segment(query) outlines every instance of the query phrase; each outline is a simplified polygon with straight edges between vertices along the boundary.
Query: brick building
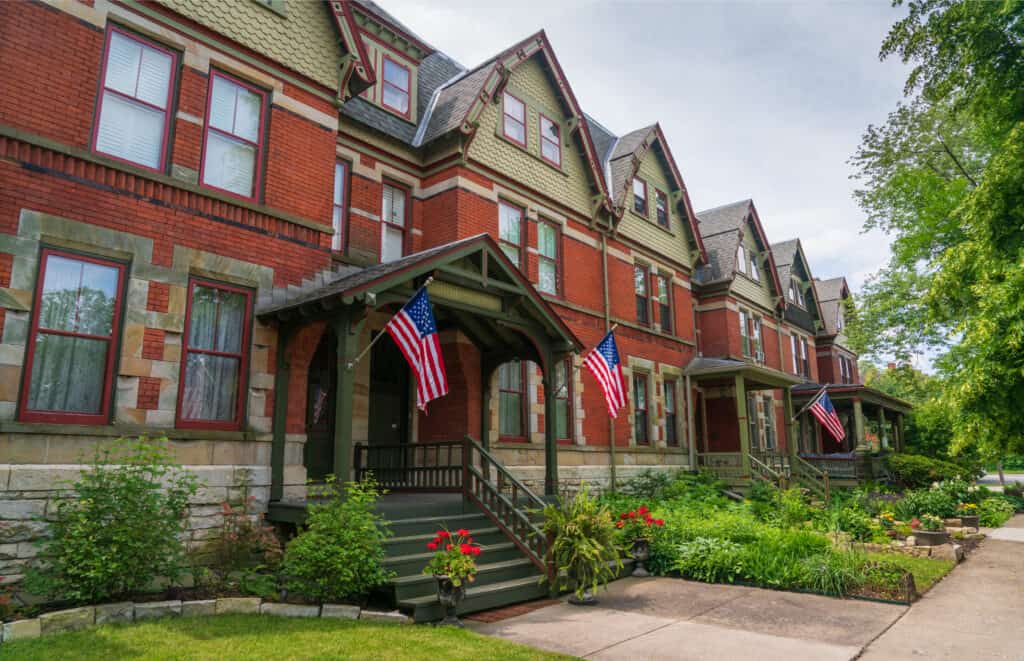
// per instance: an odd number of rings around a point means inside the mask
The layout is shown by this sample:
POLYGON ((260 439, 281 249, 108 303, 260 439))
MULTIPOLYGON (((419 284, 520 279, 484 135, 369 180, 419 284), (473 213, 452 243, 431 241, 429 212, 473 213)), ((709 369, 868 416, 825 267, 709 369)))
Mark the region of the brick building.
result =
MULTIPOLYGON (((276 520, 301 521, 308 479, 373 471, 393 488, 465 489, 472 452, 522 488, 551 493, 587 482, 603 487, 644 470, 708 467, 739 483, 752 478, 752 466, 784 464, 799 449, 809 455, 827 452, 815 424, 791 424, 793 392, 815 393, 818 380, 855 386, 856 362, 841 333, 846 281, 816 282, 798 241, 772 245, 750 200, 697 214, 660 125, 615 135, 581 108, 544 31, 468 68, 459 64, 370 0, 235 0, 228 4, 201 0, 20 0, 0 6, 0 376, 0 518, 8 519, 0 545, 14 544, 0 573, 15 576, 28 559, 50 495, 98 442, 129 434, 167 435, 176 457, 206 483, 191 515, 192 543, 199 544, 220 524, 214 506, 246 489, 276 520), (415 407, 415 383, 390 337, 370 345, 399 306, 429 278, 451 393, 422 412, 415 407), (580 367, 582 356, 614 325, 630 402, 613 422, 594 378, 580 367)), ((850 390, 857 405, 851 436, 863 446, 862 395, 850 390)), ((876 397, 879 410, 903 405, 876 397)))

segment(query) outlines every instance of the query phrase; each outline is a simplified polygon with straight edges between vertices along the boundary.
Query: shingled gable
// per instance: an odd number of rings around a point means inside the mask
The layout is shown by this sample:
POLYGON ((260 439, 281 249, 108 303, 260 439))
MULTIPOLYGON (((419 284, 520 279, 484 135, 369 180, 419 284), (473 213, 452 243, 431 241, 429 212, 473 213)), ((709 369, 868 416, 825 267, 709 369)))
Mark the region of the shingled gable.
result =
POLYGON ((845 299, 850 296, 850 291, 844 276, 822 281, 818 279, 815 283, 816 291, 821 295, 820 302, 824 326, 820 335, 836 335, 840 332, 836 325, 839 307, 845 299))
POLYGON ((697 216, 693 209, 687 190, 659 123, 655 124, 633 131, 623 136, 613 143, 605 158, 607 166, 604 170, 610 179, 607 186, 612 192, 613 211, 616 222, 621 219, 625 211, 629 184, 637 173, 647 153, 656 145, 679 193, 679 201, 703 261, 707 263, 708 257, 697 222, 697 216))
POLYGON ((339 66, 339 80, 337 98, 338 105, 359 94, 376 83, 376 76, 355 22, 350 0, 326 0, 344 47, 347 52, 339 66))
POLYGON ((601 206, 611 211, 610 196, 602 172, 601 161, 590 134, 588 124, 548 39, 545 32, 541 30, 474 68, 466 71, 437 90, 413 146, 422 146, 456 130, 472 138, 479 125, 479 118, 486 106, 502 92, 513 70, 537 54, 544 57, 552 74, 552 79, 572 118, 569 124, 571 132, 577 133, 595 185, 601 197, 601 206))
POLYGON ((771 250, 775 263, 780 282, 784 287, 783 292, 787 291, 788 283, 794 271, 801 271, 805 280, 809 283, 814 301, 814 312, 819 320, 823 322, 824 318, 814 279, 800 241, 799 239, 792 239, 785 241, 771 245, 771 250))
POLYGON ((768 269, 778 301, 777 305, 783 305, 784 297, 773 255, 755 206, 751 198, 696 213, 700 230, 708 250, 709 264, 697 273, 701 283, 705 285, 717 282, 730 282, 734 279, 736 271, 736 254, 742 236, 748 226, 752 226, 758 241, 768 256, 768 269))

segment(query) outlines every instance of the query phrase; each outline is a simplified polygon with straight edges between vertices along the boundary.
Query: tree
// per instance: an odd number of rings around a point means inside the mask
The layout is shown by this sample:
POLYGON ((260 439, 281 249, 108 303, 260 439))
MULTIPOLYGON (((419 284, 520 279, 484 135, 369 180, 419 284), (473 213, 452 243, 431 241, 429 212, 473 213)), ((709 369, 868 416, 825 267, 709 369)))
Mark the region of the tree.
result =
POLYGON ((914 407, 906 417, 904 430, 908 451, 946 460, 950 459, 950 442, 952 435, 952 422, 948 409, 941 400, 946 383, 942 377, 926 373, 907 364, 903 364, 883 370, 870 363, 862 362, 859 368, 864 384, 910 403, 914 407))

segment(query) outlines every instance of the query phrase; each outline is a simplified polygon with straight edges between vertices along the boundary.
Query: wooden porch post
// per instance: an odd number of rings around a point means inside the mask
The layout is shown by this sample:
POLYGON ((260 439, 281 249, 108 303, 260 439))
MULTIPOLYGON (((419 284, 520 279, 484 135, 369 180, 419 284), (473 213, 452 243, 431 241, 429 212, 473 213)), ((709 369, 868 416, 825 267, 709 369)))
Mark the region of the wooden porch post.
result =
MULTIPOLYGON (((544 401, 545 463, 545 496, 555 496, 558 492, 558 455, 556 405, 555 389, 558 384, 555 383, 555 371, 556 358, 548 352, 545 356, 545 364, 543 372, 544 401)), ((571 376, 571 372, 567 373, 571 376)))
POLYGON ((288 400, 288 389, 290 377, 290 364, 287 359, 286 351, 289 341, 293 334, 293 327, 279 322, 276 355, 276 367, 274 391, 273 432, 271 463, 272 475, 270 501, 280 501, 283 497, 284 466, 285 458, 288 400))
POLYGON ((748 415, 746 398, 745 379, 742 375, 735 376, 735 390, 737 414, 737 420, 739 427, 739 432, 742 472, 743 476, 748 477, 751 475, 750 459, 749 455, 750 449, 750 443, 748 421, 748 415))
POLYGON ((878 416, 879 438, 880 450, 888 447, 889 443, 889 432, 886 426, 886 420, 883 406, 878 406, 878 416))
POLYGON ((855 451, 866 451, 866 447, 865 422, 863 413, 862 400, 858 397, 854 397, 853 402, 854 428, 855 451))
POLYGON ((796 433, 796 429, 793 418, 793 408, 792 393, 788 387, 783 387, 785 424, 785 428, 788 453, 790 457, 795 457, 798 453, 796 433))
POLYGON ((897 452, 903 452, 905 443, 904 432, 904 415, 900 413, 896 416, 897 452))
POLYGON ((353 445, 352 438, 353 399, 356 370, 354 366, 350 369, 348 365, 358 354, 361 335, 366 319, 363 308, 344 308, 331 323, 337 338, 337 375, 334 444, 334 474, 340 483, 352 480, 353 445))

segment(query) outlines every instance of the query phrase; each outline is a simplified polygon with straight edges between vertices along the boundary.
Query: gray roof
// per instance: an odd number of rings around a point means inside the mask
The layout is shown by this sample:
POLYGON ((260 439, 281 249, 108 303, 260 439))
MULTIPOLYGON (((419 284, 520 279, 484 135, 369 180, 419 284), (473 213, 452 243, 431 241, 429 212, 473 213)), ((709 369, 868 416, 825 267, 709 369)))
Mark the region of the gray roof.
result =
POLYGON ((736 231, 742 228, 743 224, 749 215, 752 200, 748 199, 697 212, 698 219, 703 237, 705 237, 725 232, 736 231))
POLYGON ((612 199, 616 204, 625 203, 625 197, 630 185, 629 180, 633 173, 634 166, 632 158, 649 134, 655 129, 655 125, 650 125, 630 132, 618 138, 614 144, 608 157, 609 166, 608 171, 612 180, 607 183, 612 195, 612 199))
POLYGON ((795 262, 798 251, 799 239, 791 239, 789 240, 770 245, 780 282, 785 290, 788 285, 792 271, 792 267, 795 262))
POLYGON ((598 159, 602 165, 609 160, 611 150, 615 144, 617 137, 609 130, 588 114, 584 114, 596 153, 598 159))
POLYGON ((426 144, 450 131, 459 129, 469 109, 494 66, 494 60, 492 59, 449 84, 441 90, 428 117, 422 117, 422 121, 428 121, 420 144, 426 144))
POLYGON ((845 285, 845 278, 839 277, 823 281, 815 280, 815 287, 820 298, 819 303, 822 312, 824 325, 823 334, 832 335, 838 334, 839 330, 836 326, 839 310, 842 303, 842 292, 845 285))
POLYGON ((736 267, 735 261, 739 238, 739 231, 748 217, 752 201, 749 199, 702 211, 697 213, 699 227, 708 256, 709 265, 699 268, 697 275, 699 280, 704 284, 733 278, 736 267))

